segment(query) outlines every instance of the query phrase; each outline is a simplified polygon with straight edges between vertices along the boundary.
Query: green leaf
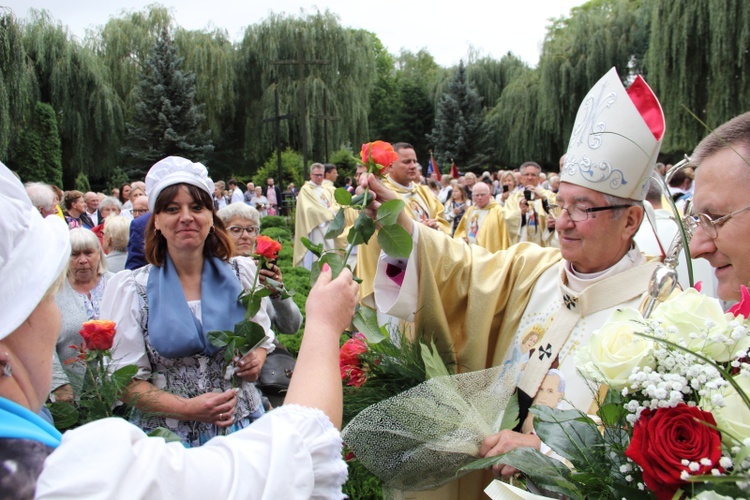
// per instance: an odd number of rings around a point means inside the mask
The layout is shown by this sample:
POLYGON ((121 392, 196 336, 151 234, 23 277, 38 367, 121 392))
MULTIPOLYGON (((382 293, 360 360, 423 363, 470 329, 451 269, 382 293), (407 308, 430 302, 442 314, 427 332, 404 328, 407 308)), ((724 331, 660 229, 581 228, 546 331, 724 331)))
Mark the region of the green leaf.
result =
POLYGON ((248 302, 246 307, 247 309, 246 314, 246 318, 251 318, 258 314, 261 307, 262 301, 262 296, 259 295, 260 289, 254 293, 252 297, 248 302))
POLYGON ((513 430, 519 423, 520 408, 518 398, 518 392, 516 391, 509 400, 504 411, 502 420, 498 432, 502 430, 513 430))
POLYGON ((58 402, 54 402, 47 405, 53 417, 54 424, 57 429, 63 430, 71 427, 77 423, 80 416, 79 412, 73 404, 69 402, 59 401, 58 402))
POLYGON ((403 201, 399 199, 393 199, 382 204, 377 211, 377 222, 384 226, 393 225, 397 223, 397 220, 405 205, 403 201))
POLYGON ((169 429, 162 427, 158 427, 147 434, 150 437, 154 437, 163 438, 167 442, 180 442, 182 441, 180 437, 169 429))
POLYGON ((323 264, 327 263, 331 269, 332 273, 332 279, 336 278, 344 268, 345 264, 340 254, 336 252, 327 252, 319 260, 313 263, 310 273, 310 286, 313 287, 318 278, 322 269, 323 264))
POLYGON ((138 367, 135 365, 127 365, 120 368, 114 372, 111 376, 112 381, 117 385, 118 389, 123 388, 129 384, 138 371, 138 367))
POLYGON ((439 354, 434 342, 432 340, 431 345, 432 349, 420 341, 421 356, 425 367, 426 380, 439 376, 450 375, 442 359, 439 354))
POLYGON ((235 340, 234 336, 231 336, 227 344, 226 349, 224 353, 224 357, 225 361, 227 364, 231 362, 234 356, 235 344, 235 340))
MULTIPOLYGON (((360 193, 352 198, 351 203, 352 206, 357 206, 361 207, 363 202, 365 193, 360 193)), ((367 193, 367 201, 365 204, 366 207, 374 198, 374 194, 368 191, 367 193)))
POLYGON ((413 241, 411 236, 405 229, 398 225, 383 226, 378 233, 377 238, 382 250, 388 255, 395 258, 408 258, 412 250, 413 241))
POLYGON ((347 236, 347 240, 351 245, 366 244, 375 232, 375 222, 363 211, 359 213, 359 214, 347 236))
POLYGON ((584 498, 570 479, 571 471, 561 462, 546 456, 534 448, 517 448, 507 453, 477 460, 459 469, 459 471, 481 470, 500 463, 509 465, 520 470, 538 486, 550 491, 576 499, 584 498))
POLYGON ((377 318, 377 314, 374 310, 364 306, 359 306, 353 318, 353 324, 366 338, 369 343, 376 344, 380 342, 386 338, 378 324, 377 318))
POLYGON ((342 187, 340 187, 334 190, 334 197, 337 203, 341 205, 347 206, 352 204, 352 196, 350 192, 346 189, 342 187))
POLYGON ((223 347, 227 345, 229 335, 233 332, 225 331, 209 331, 206 335, 208 341, 213 345, 217 347, 223 347))
POLYGON ((535 417, 534 422, 534 428, 540 439, 557 453, 572 462, 575 467, 586 470, 598 460, 596 453, 601 450, 604 442, 601 434, 597 426, 592 419, 582 412, 577 410, 560 410, 544 405, 537 405, 530 408, 535 417))
POLYGON ((341 235, 346 227, 344 209, 342 208, 338 210, 335 216, 331 221, 325 234, 325 239, 334 239, 341 235))
POLYGON ((614 426, 622 423, 628 413, 621 404, 613 403, 602 405, 597 413, 605 426, 614 426))
POLYGON ((240 322, 235 325, 235 334, 242 339, 242 341, 235 342, 235 347, 238 348, 242 355, 246 354, 250 350, 262 343, 268 338, 264 329, 260 324, 253 322, 240 322))
POLYGON ((318 257, 322 256, 323 250, 323 244, 313 244, 307 237, 302 237, 301 240, 302 244, 312 253, 318 257))

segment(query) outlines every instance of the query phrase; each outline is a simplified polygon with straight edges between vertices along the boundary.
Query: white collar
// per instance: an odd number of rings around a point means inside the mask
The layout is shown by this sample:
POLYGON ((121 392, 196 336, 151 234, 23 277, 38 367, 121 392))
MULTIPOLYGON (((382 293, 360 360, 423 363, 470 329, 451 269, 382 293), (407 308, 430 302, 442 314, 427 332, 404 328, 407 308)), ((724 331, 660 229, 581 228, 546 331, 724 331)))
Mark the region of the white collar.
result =
POLYGON ((629 270, 642 264, 643 260, 643 256, 635 243, 632 248, 615 264, 609 268, 595 273, 582 273, 574 270, 570 262, 563 260, 564 268, 567 279, 567 286, 576 293, 580 293, 586 288, 613 275, 629 270))

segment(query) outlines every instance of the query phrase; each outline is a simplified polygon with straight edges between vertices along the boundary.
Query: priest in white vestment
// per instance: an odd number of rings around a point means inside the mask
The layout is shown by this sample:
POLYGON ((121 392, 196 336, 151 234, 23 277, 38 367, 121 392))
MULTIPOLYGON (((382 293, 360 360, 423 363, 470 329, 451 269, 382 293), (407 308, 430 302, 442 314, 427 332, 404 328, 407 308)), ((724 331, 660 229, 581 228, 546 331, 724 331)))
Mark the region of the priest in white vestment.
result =
MULTIPOLYGON (((508 362, 525 349, 524 371, 519 378, 520 421, 524 423, 529 407, 551 369, 566 387, 559 405, 589 412, 597 390, 576 373, 573 352, 619 307, 640 307, 656 264, 645 260, 632 239, 644 217, 643 201, 666 127, 660 104, 644 80, 638 76, 627 91, 614 67, 587 94, 578 112, 561 174, 560 189, 550 211, 556 218, 556 230, 561 248, 543 248, 533 243, 521 243, 493 254, 475 245, 466 245, 424 228, 403 214, 398 221, 412 234, 415 244, 410 259, 400 261, 381 255, 375 282, 375 300, 380 311, 416 322, 418 333, 433 338, 445 359, 456 362, 458 371, 478 370, 508 362), (523 344, 531 338, 530 331, 538 338, 532 347, 523 344)), ((402 498, 456 499, 480 498, 491 476, 470 475, 436 490, 419 493, 399 493, 402 498)), ((507 431, 488 437, 480 451, 480 456, 493 456, 521 446, 545 448, 532 430, 527 433, 507 431)), ((371 176, 368 182, 382 203, 393 196, 371 176)), ((517 471, 501 464, 494 471, 506 476, 517 471)))

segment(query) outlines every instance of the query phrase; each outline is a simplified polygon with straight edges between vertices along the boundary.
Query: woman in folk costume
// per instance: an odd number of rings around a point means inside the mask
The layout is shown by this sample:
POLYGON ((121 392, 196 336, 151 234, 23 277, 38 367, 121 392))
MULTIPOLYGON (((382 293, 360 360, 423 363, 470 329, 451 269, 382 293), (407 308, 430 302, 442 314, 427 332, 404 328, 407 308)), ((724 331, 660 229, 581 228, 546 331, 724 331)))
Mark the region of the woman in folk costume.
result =
MULTIPOLYGON (((587 412, 596 390, 577 374, 571 354, 620 306, 639 307, 645 294, 656 263, 647 262, 632 240, 645 214, 642 204, 666 126, 660 104, 644 80, 638 76, 627 91, 613 67, 587 94, 578 112, 562 170, 560 190, 552 207, 561 248, 544 248, 525 242, 494 254, 476 246, 468 246, 422 228, 403 215, 398 220, 415 239, 414 249, 406 265, 386 257, 380 263, 375 281, 375 298, 379 311, 416 322, 418 330, 432 336, 440 350, 463 371, 478 370, 502 364, 522 341, 524 333, 534 326, 545 330, 541 341, 519 379, 520 419, 523 423, 529 407, 550 369, 558 369, 566 379, 565 402, 587 412), (395 278, 394 266, 403 269, 395 278)), ((490 478, 475 474, 424 494, 423 498, 480 498, 490 478)), ((535 435, 509 431, 489 438, 480 452, 488 457, 521 446, 543 446, 535 435)), ((368 183, 381 203, 392 196, 371 176, 368 183)), ((514 472, 508 467, 495 470, 506 475, 514 472)))

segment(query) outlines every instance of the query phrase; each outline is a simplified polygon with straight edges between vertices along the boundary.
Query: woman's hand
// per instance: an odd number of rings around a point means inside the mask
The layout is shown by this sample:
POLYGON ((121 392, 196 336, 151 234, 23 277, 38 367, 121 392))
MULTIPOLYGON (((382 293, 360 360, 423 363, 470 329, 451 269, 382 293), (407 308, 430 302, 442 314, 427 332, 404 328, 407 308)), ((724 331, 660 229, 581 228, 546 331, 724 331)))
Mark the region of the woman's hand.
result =
POLYGON ((212 423, 220 427, 228 427, 234 423, 234 415, 237 402, 236 395, 237 389, 230 389, 226 391, 217 393, 213 392, 206 393, 188 400, 189 414, 191 418, 185 420, 194 420, 203 422, 212 423))
POLYGON ((265 286, 274 294, 278 293, 277 289, 269 283, 267 283, 266 278, 268 278, 283 285, 283 281, 282 274, 278 266, 274 264, 268 264, 268 269, 259 268, 259 280, 261 284, 265 286))
POLYGON ((358 292, 359 286, 352 278, 351 270, 344 268, 336 279, 331 280, 331 271, 326 263, 323 270, 311 291, 306 302, 307 325, 313 325, 333 331, 336 335, 340 335, 349 325, 354 314, 359 298, 358 292))
MULTIPOLYGON (((496 434, 490 436, 485 439, 480 448, 479 453, 480 457, 489 457, 506 453, 514 449, 521 447, 526 447, 540 449, 541 441, 535 434, 524 434, 508 430, 504 430, 496 434)), ((492 466, 492 470, 495 475, 500 477, 507 478, 519 472, 517 468, 501 463, 492 466)))
POLYGON ((258 378, 263 365, 267 356, 267 348, 258 348, 245 354, 241 359, 237 358, 234 359, 234 363, 236 368, 236 374, 246 382, 255 382, 258 378))

